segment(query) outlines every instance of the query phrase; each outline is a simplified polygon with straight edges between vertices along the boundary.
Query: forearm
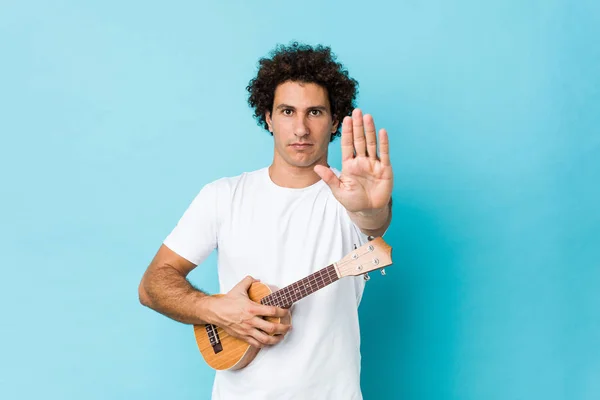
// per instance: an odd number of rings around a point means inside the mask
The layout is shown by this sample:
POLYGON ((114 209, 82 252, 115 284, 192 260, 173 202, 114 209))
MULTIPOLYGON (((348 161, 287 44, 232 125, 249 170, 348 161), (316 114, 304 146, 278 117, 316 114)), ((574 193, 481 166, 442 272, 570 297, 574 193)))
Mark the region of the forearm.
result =
POLYGON ((148 270, 141 283, 140 288, 140 301, 146 306, 174 320, 187 324, 203 324, 207 323, 206 319, 211 296, 193 287, 189 281, 174 268, 166 264, 148 270))
POLYGON ((349 215, 353 222, 360 228, 362 232, 369 236, 377 237, 382 235, 390 225, 392 217, 392 199, 390 198, 388 205, 381 209, 368 210, 357 212, 348 212, 349 215))

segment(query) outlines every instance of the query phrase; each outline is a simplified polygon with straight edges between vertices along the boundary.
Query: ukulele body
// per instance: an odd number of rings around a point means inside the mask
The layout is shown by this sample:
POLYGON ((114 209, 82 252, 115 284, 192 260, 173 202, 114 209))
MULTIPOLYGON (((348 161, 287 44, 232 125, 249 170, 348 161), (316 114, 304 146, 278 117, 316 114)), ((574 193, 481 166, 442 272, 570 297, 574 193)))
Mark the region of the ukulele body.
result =
MULTIPOLYGON (((355 246, 353 250, 337 261, 281 289, 259 282, 252 283, 248 291, 249 298, 253 301, 259 303, 266 297, 274 293, 269 299, 271 304, 278 304, 284 307, 291 307, 294 303, 316 291, 329 285, 344 277, 364 275, 371 271, 381 269, 384 275, 383 268, 392 264, 391 247, 380 237, 369 237, 369 241, 358 248, 355 246)), ((230 336, 221 328, 210 324, 206 325, 193 325, 197 345, 204 359, 211 368, 218 370, 237 370, 245 367, 255 358, 260 349, 252 346, 242 340, 230 336)), ((288 314, 285 318, 265 317, 267 321, 290 324, 292 318, 288 314)))
MULTIPOLYGON (((248 365, 257 355, 260 349, 253 346, 242 340, 229 335, 222 328, 212 325, 208 326, 203 324, 194 325, 194 333, 197 345, 199 350, 207 364, 214 369, 219 370, 236 370, 241 369, 248 365)), ((274 286, 265 284, 261 282, 253 282, 248 291, 248 295, 251 300, 258 303, 265 297, 279 289, 274 286)), ((292 318, 288 316, 283 318, 275 317, 263 317, 268 321, 277 323, 290 324, 292 318)), ((223 296, 222 293, 214 296, 217 297, 223 296)))

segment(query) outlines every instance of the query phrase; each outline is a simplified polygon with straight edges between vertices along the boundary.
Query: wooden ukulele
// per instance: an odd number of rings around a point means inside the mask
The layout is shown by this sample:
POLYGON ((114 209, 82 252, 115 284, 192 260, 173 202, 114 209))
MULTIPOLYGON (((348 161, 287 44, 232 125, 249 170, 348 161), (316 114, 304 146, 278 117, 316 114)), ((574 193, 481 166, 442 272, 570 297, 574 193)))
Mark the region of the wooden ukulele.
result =
MULTIPOLYGON (((354 250, 338 261, 298 281, 279 290, 273 286, 258 282, 253 283, 248 290, 248 295, 251 300, 267 305, 273 305, 283 308, 290 308, 292 304, 343 277, 363 275, 368 280, 368 272, 386 267, 392 264, 391 253, 392 248, 380 237, 376 237, 354 250)), ((223 329, 212 324, 194 325, 194 333, 198 347, 204 359, 211 368, 218 370, 236 370, 244 368, 255 358, 260 349, 253 346, 242 340, 229 335, 223 329)), ((272 317, 264 317, 268 321, 287 324, 291 323, 291 317, 284 318, 272 317)), ((386 275, 383 269, 381 274, 386 275)), ((223 296, 221 293, 214 296, 223 296)))

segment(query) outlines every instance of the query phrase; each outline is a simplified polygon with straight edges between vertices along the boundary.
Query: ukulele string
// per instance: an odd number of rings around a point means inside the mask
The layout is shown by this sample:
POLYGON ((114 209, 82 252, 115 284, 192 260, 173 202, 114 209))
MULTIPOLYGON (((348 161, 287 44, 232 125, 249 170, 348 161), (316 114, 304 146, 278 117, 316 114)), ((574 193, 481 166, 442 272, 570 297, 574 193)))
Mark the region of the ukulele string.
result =
MULTIPOLYGON (((218 335, 219 341, 233 335, 229 334, 220 327, 213 325, 215 327, 210 329, 216 337, 218 335), (216 330, 216 335, 214 334, 216 330)), ((305 289, 303 290, 307 290, 307 293, 305 295, 311 294, 313 292, 325 286, 320 286, 315 279, 315 282, 309 284, 310 289, 305 289), (309 291, 311 290, 309 294, 309 291)), ((327 277, 332 281, 327 284, 335 282, 332 279, 338 275, 336 274, 332 274, 336 271, 332 271, 327 277)), ((271 306, 276 304, 263 304, 271 306)), ((279 300, 287 300, 283 298, 279 300)), ((258 328, 259 331, 264 332, 258 328)))
MULTIPOLYGON (((213 328, 211 330, 216 338, 218 338, 219 342, 228 337, 232 336, 225 331, 220 327, 213 324, 213 328)), ((316 290, 320 289, 319 285, 315 279, 315 283, 310 283, 310 289, 316 289, 316 290)), ((348 263, 356 260, 354 258, 353 260, 349 260, 336 264, 339 266, 343 266, 348 263)), ((356 258, 357 259, 363 256, 366 252, 356 258)), ((325 286, 330 284, 336 282, 332 281, 325 286)), ((332 272, 336 272, 335 275, 337 277, 337 273, 335 270, 332 272)), ((259 329, 260 332, 265 332, 259 329)), ((274 292, 270 294, 277 293, 278 292, 274 292)), ((333 279, 330 276, 329 279, 333 279)), ((336 281, 339 280, 339 276, 336 281)), ((312 292, 306 294, 312 294, 312 292)))
MULTIPOLYGON (((219 341, 233 335, 229 334, 220 327, 213 324, 214 328, 211 328, 213 335, 217 336, 219 340, 219 341), (216 335, 215 334, 216 331, 216 335)), ((316 291, 312 289, 316 289, 317 290, 323 287, 318 284, 315 280, 315 283, 311 283, 310 285, 310 289, 314 291, 316 291)), ((255 328, 262 332, 270 336, 272 336, 263 331, 258 328, 255 328)), ((329 276, 329 279, 332 279, 335 275, 331 274, 333 276, 329 276)), ((274 304, 264 304, 267 305, 276 305, 274 304)), ((328 284, 335 282, 336 281, 333 281, 328 284)), ((307 295, 313 293, 311 292, 312 293, 307 293, 307 295)), ((284 300, 286 299, 281 299, 284 300)))

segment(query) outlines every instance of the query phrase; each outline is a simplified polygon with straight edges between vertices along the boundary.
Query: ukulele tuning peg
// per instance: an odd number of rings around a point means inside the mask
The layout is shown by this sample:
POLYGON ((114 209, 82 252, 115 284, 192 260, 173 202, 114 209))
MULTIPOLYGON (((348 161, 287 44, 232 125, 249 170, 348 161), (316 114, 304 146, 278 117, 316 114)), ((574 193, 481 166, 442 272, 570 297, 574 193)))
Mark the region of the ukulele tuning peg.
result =
POLYGON ((385 269, 381 269, 381 275, 385 275, 384 276, 386 275, 385 269))
POLYGON ((364 280, 367 281, 371 278, 369 276, 368 273, 365 273, 364 276, 364 280))

